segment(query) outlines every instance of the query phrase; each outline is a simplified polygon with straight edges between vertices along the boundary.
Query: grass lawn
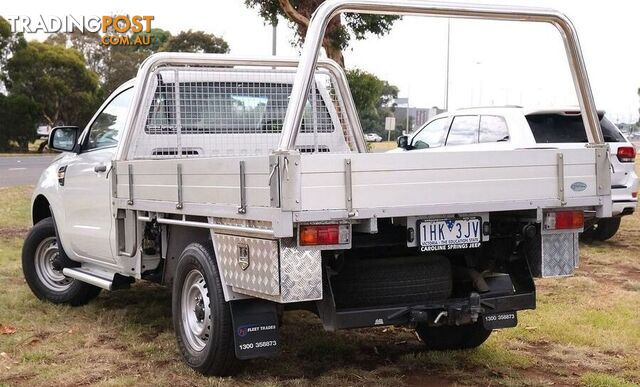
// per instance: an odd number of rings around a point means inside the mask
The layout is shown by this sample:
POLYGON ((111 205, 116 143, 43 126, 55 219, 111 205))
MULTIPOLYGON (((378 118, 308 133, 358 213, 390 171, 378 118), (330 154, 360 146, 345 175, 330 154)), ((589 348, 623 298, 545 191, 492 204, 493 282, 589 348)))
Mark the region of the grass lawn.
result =
POLYGON ((37 300, 28 289, 21 275, 20 252, 23 237, 29 225, 29 187, 0 188, 0 325, 0 376, 0 385, 50 386, 55 385, 139 385, 160 386, 205 385, 275 386, 280 385, 449 385, 548 385, 631 386, 640 384, 640 216, 625 217, 619 234, 610 241, 582 247, 581 266, 576 275, 568 278, 538 280, 538 310, 519 313, 519 327, 495 332, 485 345, 475 350, 456 352, 425 352, 411 330, 392 327, 327 333, 322 331, 319 318, 305 312, 286 312, 282 332, 283 352, 275 359, 251 361, 241 374, 233 378, 208 378, 198 375, 183 364, 177 351, 170 319, 170 292, 156 285, 139 282, 130 291, 104 292, 91 304, 76 308, 49 304, 37 300))
POLYGON ((368 143, 370 151, 373 152, 384 152, 393 149, 397 147, 397 145, 395 141, 384 141, 380 142, 372 142, 368 143))
MULTIPOLYGON (((32 155, 36 155, 43 154, 38 152, 39 147, 40 145, 44 140, 43 140, 38 139, 33 142, 30 143, 28 147, 28 152, 14 152, 6 153, 0 152, 0 157, 19 156, 32 155)), ((45 150, 44 152, 45 154, 49 151, 45 150)))

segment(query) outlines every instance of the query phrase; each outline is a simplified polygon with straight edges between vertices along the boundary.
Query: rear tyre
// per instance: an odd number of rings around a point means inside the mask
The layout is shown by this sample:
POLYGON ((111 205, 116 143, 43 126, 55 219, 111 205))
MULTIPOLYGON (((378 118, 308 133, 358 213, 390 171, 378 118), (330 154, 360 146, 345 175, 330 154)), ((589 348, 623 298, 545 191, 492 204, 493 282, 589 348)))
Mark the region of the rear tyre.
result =
POLYGON ((417 335, 429 350, 458 350, 475 348, 483 344, 488 338, 493 330, 486 330, 480 321, 472 324, 459 326, 450 326, 430 327, 425 324, 418 324, 416 331, 417 335))
POLYGON ((96 298, 102 289, 95 286, 62 275, 62 268, 69 260, 61 249, 56 236, 53 219, 49 217, 38 222, 28 233, 22 249, 22 266, 25 279, 32 292, 40 299, 58 304, 69 304, 75 306, 83 305, 96 298))
POLYGON ((224 297, 214 253, 210 247, 199 243, 192 243, 185 248, 178 262, 174 279, 172 295, 172 314, 174 328, 179 349, 186 363, 193 369, 205 375, 226 376, 232 375, 239 370, 240 362, 235 356, 235 348, 233 330, 230 308, 224 297))
POLYGON ((585 224, 585 230, 581 233, 580 234, 580 240, 587 243, 592 242, 595 238, 596 229, 594 229, 598 226, 594 225, 587 227, 585 224))
POLYGON ((604 218, 599 220, 597 224, 593 234, 595 239, 602 241, 607 240, 611 238, 616 234, 619 229, 621 221, 621 217, 614 217, 612 218, 604 218))

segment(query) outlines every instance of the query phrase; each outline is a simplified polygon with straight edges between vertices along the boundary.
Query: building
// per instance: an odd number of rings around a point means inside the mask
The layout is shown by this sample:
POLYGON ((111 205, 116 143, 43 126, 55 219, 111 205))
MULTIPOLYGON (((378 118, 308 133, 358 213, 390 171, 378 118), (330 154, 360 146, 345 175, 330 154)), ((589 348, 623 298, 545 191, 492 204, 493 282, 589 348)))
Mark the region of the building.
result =
POLYGON ((405 102, 404 104, 398 104, 395 109, 396 124, 398 128, 405 129, 407 120, 407 109, 409 113, 409 132, 410 132, 418 128, 435 116, 445 111, 437 107, 426 108, 414 107, 407 107, 405 102))

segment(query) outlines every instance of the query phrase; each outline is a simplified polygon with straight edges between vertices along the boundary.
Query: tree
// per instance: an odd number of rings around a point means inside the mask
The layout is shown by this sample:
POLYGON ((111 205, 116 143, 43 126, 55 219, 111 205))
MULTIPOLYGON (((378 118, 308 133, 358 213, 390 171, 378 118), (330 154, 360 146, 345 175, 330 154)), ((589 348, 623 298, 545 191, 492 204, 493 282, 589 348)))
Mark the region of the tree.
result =
POLYGON ((178 35, 170 37, 160 48, 160 51, 177 52, 210 53, 229 53, 229 45, 224 39, 202 31, 195 31, 189 30, 180 32, 178 35))
POLYGON ((98 74, 101 85, 102 95, 109 95, 124 82, 135 77, 139 66, 146 57, 159 51, 194 52, 204 52, 225 53, 229 51, 228 43, 223 39, 201 31, 183 31, 173 38, 169 31, 158 28, 154 28, 147 32, 139 32, 128 35, 114 32, 111 26, 106 34, 111 35, 129 36, 132 42, 138 37, 149 36, 150 45, 106 45, 102 43, 102 36, 98 33, 88 33, 82 34, 77 32, 52 34, 45 42, 75 49, 82 53, 90 69, 98 74))
MULTIPOLYGON (((6 64, 12 53, 26 45, 26 41, 24 38, 22 33, 18 34, 13 34, 11 30, 11 26, 9 22, 0 15, 0 85, 2 87, 2 83, 6 78, 6 64)), ((0 86, 0 91, 3 90, 0 86)))
POLYGON ((148 32, 143 31, 136 33, 132 33, 132 39, 136 39, 137 36, 144 37, 149 37, 150 44, 145 46, 136 45, 132 47, 136 51, 144 51, 150 54, 160 51, 160 47, 166 43, 170 39, 172 35, 169 31, 158 28, 153 28, 148 32))
POLYGON ((24 152, 28 151, 28 146, 36 137, 35 127, 40 117, 40 107, 28 97, 23 95, 15 95, 7 96, 0 94, 0 125, 0 151, 6 151, 10 150, 16 146, 19 150, 24 152))
POLYGON ((347 77, 355 105, 358 112, 362 127, 365 132, 376 132, 381 135, 384 135, 384 124, 385 118, 393 113, 394 107, 391 102, 397 97, 398 92, 398 88, 368 72, 358 69, 353 69, 346 72, 347 77))
MULTIPOLYGON (((159 39, 165 33, 171 35, 168 31, 153 29, 148 33, 155 37, 151 39, 151 48, 144 46, 106 45, 102 43, 102 37, 99 33, 81 32, 75 30, 71 33, 58 33, 50 35, 45 42, 51 44, 75 49, 82 54, 89 69, 97 74, 100 82, 102 95, 108 95, 124 82, 135 77, 139 64, 149 55, 156 51, 150 51, 156 47, 155 36, 159 39)), ((108 31, 110 35, 115 35, 115 31, 108 31)))
POLYGON ((30 42, 24 47, 16 51, 7 63, 7 87, 11 95, 21 95, 28 96, 31 100, 39 105, 42 120, 52 126, 60 124, 72 124, 81 126, 89 120, 99 102, 98 93, 99 84, 97 75, 87 68, 83 57, 77 50, 38 42, 30 42))
POLYGON ((102 45, 100 34, 96 32, 80 31, 75 29, 70 33, 60 32, 49 35, 45 41, 45 43, 62 46, 66 48, 73 48, 80 52, 83 56, 88 67, 102 78, 105 71, 105 61, 108 55, 108 46, 102 45))
MULTIPOLYGON (((322 44, 328 57, 334 60, 344 67, 344 60, 342 51, 348 46, 351 36, 359 40, 365 38, 368 33, 380 36, 388 33, 398 16, 386 16, 346 13, 342 19, 339 15, 333 18, 328 24, 322 44)), ((288 20, 296 30, 299 45, 303 42, 305 38, 311 15, 324 0, 245 0, 245 4, 249 7, 258 9, 260 16, 269 24, 277 24, 277 16, 282 16, 288 20)))
POLYGON ((125 82, 135 77, 139 66, 151 53, 146 51, 133 49, 134 46, 117 45, 108 47, 108 54, 105 59, 104 71, 101 75, 104 95, 109 95, 125 82))

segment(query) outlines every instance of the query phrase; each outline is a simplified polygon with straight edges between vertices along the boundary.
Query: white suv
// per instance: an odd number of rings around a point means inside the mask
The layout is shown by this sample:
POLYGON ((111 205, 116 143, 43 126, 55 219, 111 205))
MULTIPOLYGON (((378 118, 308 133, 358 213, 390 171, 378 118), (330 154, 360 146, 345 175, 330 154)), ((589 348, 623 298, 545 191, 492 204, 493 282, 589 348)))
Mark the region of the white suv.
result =
MULTIPOLYGON (((531 110, 520 107, 490 107, 463 109, 438 115, 408 136, 399 138, 400 148, 391 152, 406 151, 446 151, 452 147, 458 150, 472 150, 513 149, 551 146, 561 148, 580 146, 587 142, 585 131, 579 109, 574 107, 563 109, 556 108, 531 110)), ((621 216, 633 214, 637 203, 638 179, 635 170, 636 149, 612 122, 604 116, 604 112, 599 112, 604 139, 610 146, 611 176, 613 208, 613 217, 600 219, 585 231, 584 235, 590 238, 605 240, 611 238, 619 228, 621 216)))

